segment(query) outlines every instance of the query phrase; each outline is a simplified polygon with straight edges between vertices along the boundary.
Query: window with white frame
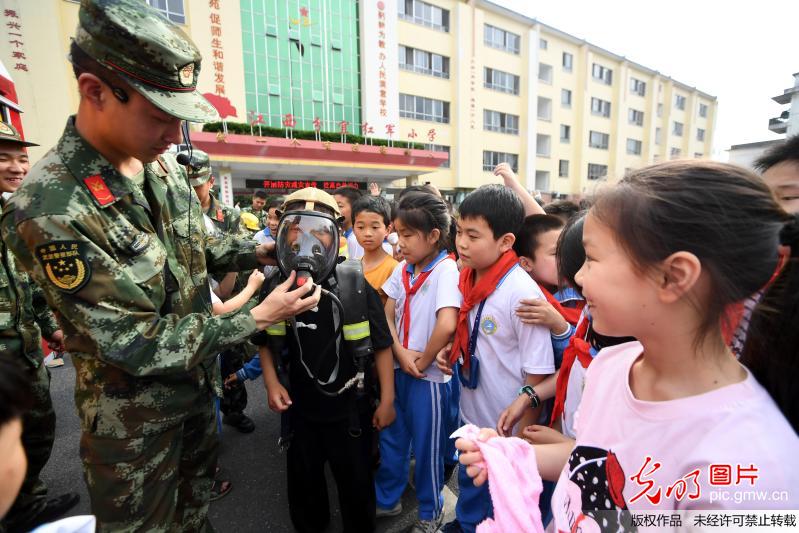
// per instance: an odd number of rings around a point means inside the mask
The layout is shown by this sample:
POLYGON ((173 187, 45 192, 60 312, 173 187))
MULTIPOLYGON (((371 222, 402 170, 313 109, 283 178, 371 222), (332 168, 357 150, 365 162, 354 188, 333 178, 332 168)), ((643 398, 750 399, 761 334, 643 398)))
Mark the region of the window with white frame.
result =
POLYGON ((542 38, 542 39, 539 40, 539 48, 542 50, 547 50, 548 48, 548 42, 547 40, 542 38))
POLYGON ((642 97, 646 95, 646 83, 631 76, 630 81, 630 89, 631 93, 636 94, 642 97))
POLYGON ((697 141, 702 142, 704 142, 705 138, 705 129, 699 128, 697 130, 697 141))
POLYGON ((549 135, 541 134, 536 134, 536 156, 549 157, 551 152, 551 139, 549 135))
POLYGON ((602 179, 607 176, 607 172, 608 168, 607 165, 589 163, 587 171, 587 179, 592 180, 597 180, 602 179))
POLYGON ((670 150, 670 155, 671 159, 675 159, 680 157, 681 155, 681 150, 680 148, 672 147, 670 150))
POLYGON ((684 127, 683 123, 675 121, 673 123, 673 128, 672 133, 676 136, 682 136, 684 127))
POLYGON ((186 20, 183 0, 147 0, 148 4, 160 12, 169 20, 175 23, 181 24, 185 24, 186 20))
POLYGON ((559 177, 568 177, 569 175, 569 161, 567 160, 559 160, 559 177))
POLYGON ((573 68, 573 54, 567 52, 563 52, 562 57, 562 66, 564 71, 571 72, 573 68))
POLYGON ((418 96, 399 93, 399 113, 401 117, 406 118, 443 123, 449 123, 449 102, 418 96))
POLYGON ((607 150, 609 146, 609 134, 604 133, 591 130, 589 133, 589 147, 594 148, 607 150))
POLYGON ((699 106, 699 116, 705 118, 707 117, 708 111, 708 107, 706 104, 700 103, 699 106))
POLYGON ((674 104, 677 109, 683 110, 685 109, 686 101, 686 97, 682 95, 677 94, 676 96, 675 94, 675 104, 674 104))
POLYGON ((561 89, 561 105, 566 108, 570 108, 572 104, 572 91, 567 89, 561 89))
POLYGON ((488 46, 519 55, 520 51, 520 36, 511 32, 504 30, 488 24, 484 24, 484 43, 488 46))
POLYGON ((543 82, 547 84, 551 84, 552 82, 553 69, 552 66, 544 63, 539 63, 538 79, 543 82))
POLYGON ((570 132, 571 130, 570 125, 561 124, 560 127, 560 142, 563 143, 569 143, 570 141, 570 132))
POLYGON ((662 132, 660 127, 655 128, 655 144, 660 146, 661 142, 662 132))
POLYGON ((440 31, 449 32, 449 11, 420 0, 398 0, 398 14, 399 18, 405 20, 440 31))
POLYGON ((442 78, 449 78, 450 65, 450 61, 448 57, 402 45, 399 45, 399 67, 406 70, 442 78))
POLYGON ((535 189, 539 191, 547 191, 550 189, 549 184, 550 172, 546 171, 536 171, 535 176, 535 189))
POLYGON ((518 154, 490 151, 483 151, 483 171, 493 171, 497 165, 504 162, 509 164, 509 165, 514 172, 518 172, 518 154))
POLYGON ((611 102, 607 101, 595 97, 591 97, 591 110, 592 114, 605 117, 610 117, 611 113, 611 102))
POLYGON ((551 99, 539 96, 537 99, 537 115, 538 119, 547 121, 551 120, 552 116, 552 103, 551 99))
POLYGON ((627 141, 627 145, 626 150, 628 155, 641 155, 642 151, 642 141, 628 138, 627 141))
POLYGON ((612 85, 612 69, 603 66, 597 63, 593 63, 592 68, 592 75, 594 79, 598 81, 607 85, 612 85))
POLYGON ((639 110, 629 109, 628 115, 628 119, 629 123, 638 126, 643 126, 644 118, 644 112, 639 110))
POLYGON ((510 134, 518 134, 519 130, 519 116, 485 109, 484 112, 484 130, 510 134))
POLYGON ((484 87, 516 95, 519 95, 519 76, 495 69, 486 67, 484 69, 484 87))

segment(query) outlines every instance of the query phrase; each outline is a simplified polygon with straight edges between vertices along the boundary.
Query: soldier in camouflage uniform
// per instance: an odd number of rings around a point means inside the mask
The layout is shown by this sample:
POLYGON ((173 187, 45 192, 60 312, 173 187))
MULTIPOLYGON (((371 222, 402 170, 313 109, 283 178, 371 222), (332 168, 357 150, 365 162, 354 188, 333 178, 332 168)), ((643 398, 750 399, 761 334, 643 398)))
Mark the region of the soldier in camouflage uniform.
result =
POLYGON ((259 230, 267 227, 268 225, 267 218, 268 220, 268 213, 265 208, 267 197, 266 191, 258 190, 253 194, 251 206, 242 208, 242 212, 250 213, 256 216, 259 222, 259 230))
MULTIPOLYGON (((240 223, 240 214, 238 210, 224 205, 216 199, 212 192, 214 181, 209 156, 203 151, 194 148, 190 154, 187 150, 181 153, 192 162, 186 167, 190 183, 199 198, 204 214, 205 224, 210 233, 218 236, 229 235, 239 235, 243 238, 250 238, 251 234, 240 223)), ((242 383, 237 382, 224 388, 220 404, 220 409, 224 415, 223 422, 234 427, 243 433, 251 433, 255 428, 254 422, 243 412, 247 405, 247 391, 242 383)), ((240 345, 223 351, 220 355, 221 376, 225 377, 239 370, 256 352, 255 347, 247 341, 240 345)), ((246 283, 250 272, 243 272, 238 276, 234 273, 228 274, 215 280, 222 288, 224 298, 238 294, 246 283)))
MULTIPOLYGON (((201 203, 204 213, 213 224, 209 232, 221 235, 235 235, 240 234, 245 237, 249 235, 240 231, 240 210, 222 204, 214 195, 213 188, 215 181, 212 171, 208 154, 201 150, 193 148, 191 152, 187 151, 180 152, 191 159, 191 164, 186 168, 190 184, 195 190, 201 203)), ((206 221, 206 227, 210 226, 206 221)))
MULTIPOLYGON (((70 493, 48 500, 46 486, 39 476, 50 456, 54 441, 55 417, 49 389, 50 374, 43 362, 41 343, 42 335, 59 347, 63 337, 39 287, 32 282, 5 245, 0 239, 0 357, 7 358, 19 367, 29 381, 34 402, 31 410, 24 414, 22 440, 28 463, 25 479, 14 504, 0 526, 0 531, 28 531, 45 522, 51 521, 67 511, 79 501, 78 493, 70 493)), ((0 193, 14 193, 29 170, 28 156, 24 147, 38 145, 22 140, 13 126, 0 122, 0 193)), ((0 215, 6 202, 0 197, 0 215)))
POLYGON ((268 247, 255 248, 253 243, 207 237, 198 200, 188 183, 185 171, 165 149, 180 140, 181 120, 201 122, 216 119, 216 110, 195 90, 201 58, 191 38, 141 0, 82 0, 77 32, 70 51, 80 94, 78 114, 69 118, 60 141, 36 166, 6 206, 0 224, 4 240, 30 275, 41 286, 64 331, 64 343, 76 368, 75 398, 82 426, 80 450, 92 506, 100 531, 202 531, 208 529, 207 510, 218 444, 214 420, 214 392, 221 388, 215 355, 263 328, 316 305, 321 291, 302 288, 289 292, 290 283, 284 284, 276 297, 225 315, 211 316, 207 273, 251 268, 270 263, 268 247))

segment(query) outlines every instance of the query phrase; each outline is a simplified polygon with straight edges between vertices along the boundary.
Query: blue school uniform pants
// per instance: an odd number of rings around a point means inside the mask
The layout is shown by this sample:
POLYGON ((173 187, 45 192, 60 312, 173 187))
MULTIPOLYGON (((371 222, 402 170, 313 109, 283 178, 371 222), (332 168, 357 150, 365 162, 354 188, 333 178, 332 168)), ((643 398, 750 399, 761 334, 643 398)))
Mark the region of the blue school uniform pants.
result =
POLYGON ((448 444, 447 424, 449 412, 451 388, 447 384, 428 381, 412 377, 399 369, 395 369, 395 401, 396 419, 393 424, 381 431, 379 442, 381 462, 375 478, 376 498, 377 506, 386 510, 394 507, 400 499, 407 485, 410 462, 410 453, 412 448, 416 460, 414 477, 420 520, 430 520, 438 517, 443 507, 444 457, 448 444))

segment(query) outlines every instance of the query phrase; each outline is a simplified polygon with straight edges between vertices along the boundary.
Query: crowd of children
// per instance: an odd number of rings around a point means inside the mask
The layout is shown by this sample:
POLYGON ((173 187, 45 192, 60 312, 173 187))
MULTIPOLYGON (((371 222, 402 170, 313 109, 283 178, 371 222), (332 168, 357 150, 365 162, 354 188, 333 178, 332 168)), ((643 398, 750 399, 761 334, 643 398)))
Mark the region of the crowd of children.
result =
MULTIPOLYGON (((799 508, 799 393, 796 385, 799 224, 793 198, 778 197, 761 178, 733 165, 694 161, 662 163, 636 171, 583 206, 561 201, 541 207, 504 163, 494 171, 505 184, 484 185, 465 197, 456 215, 435 189, 423 185, 407 189, 393 202, 346 187, 333 196, 317 191, 266 205, 268 227, 255 237, 263 243, 278 239, 287 213, 327 217, 339 226, 338 254, 350 258, 315 280, 327 295, 315 309, 269 328, 253 339, 261 354, 227 379, 227 384, 263 376, 270 408, 283 414, 282 442, 286 446, 289 513, 297 531, 321 531, 331 520, 324 471, 328 463, 336 482, 345 531, 373 531, 379 518, 398 515, 411 472, 419 511, 412 532, 474 532, 482 522, 508 510, 507 487, 490 492, 491 480, 516 480, 515 490, 538 501, 539 509, 528 509, 535 524, 569 531, 580 525, 610 532, 630 527, 629 510, 745 508, 727 494, 741 487, 709 485, 710 468, 729 467, 754 488, 787 495, 783 499, 757 501, 757 508, 799 508), (530 453, 544 482, 543 487, 481 451, 491 438, 522 437, 529 448, 494 447, 494 454, 530 453), (455 463, 452 432, 463 425, 470 428, 458 442, 460 463, 455 521, 443 524, 443 490, 455 463), (686 491, 673 491, 674 480, 684 480, 686 491), (360 356, 369 352, 371 365, 359 366, 360 356)), ((262 296, 286 278, 275 267, 253 275, 239 298, 213 306, 219 314, 242 304, 263 285, 262 296)), ((5 447, 20 407, 13 402, 1 414, 5 447)))
MULTIPOLYGON (((640 498, 627 478, 656 461, 659 466, 648 473, 663 486, 712 464, 757 465, 760 486, 777 489, 796 488, 797 435, 786 400, 797 401, 795 390, 780 383, 766 390, 783 394, 772 399, 723 343, 720 329, 736 303, 763 288, 777 267, 777 241, 781 227, 785 246, 797 222, 774 202, 769 188, 756 177, 734 167, 708 163, 666 163, 641 170, 597 198, 590 209, 563 201, 541 207, 520 185, 507 164, 495 169, 505 185, 483 185, 463 199, 457 218, 433 188, 415 187, 402 193, 393 205, 383 198, 348 189, 336 194, 335 202, 345 219, 341 233, 352 258, 361 260, 364 277, 382 299, 394 366, 392 382, 380 381, 392 400, 392 422, 379 429, 379 462, 374 475, 375 510, 360 509, 365 531, 378 519, 399 514, 411 467, 419 514, 413 532, 472 532, 495 511, 486 482, 492 477, 474 440, 462 439, 460 468, 455 520, 444 525, 442 490, 451 472, 451 432, 464 424, 497 430, 489 435, 519 436, 534 446, 544 484, 539 503, 544 525, 553 518, 559 529, 571 529, 577 520, 590 520, 606 531, 625 525, 623 511, 633 509, 676 509, 688 506, 671 494, 640 498), (753 447, 743 455, 734 444, 747 434, 753 447), (394 232, 401 262, 395 260, 388 235, 394 232), (734 237, 739 246, 724 248, 734 237)), ((795 372, 797 364, 794 356, 772 362, 795 372)), ((773 508, 797 503, 799 494, 789 495, 790 501, 765 504, 773 508)), ((349 459, 371 466, 375 457, 366 454, 349 459)), ((783 276, 792 271, 794 259, 783 259, 783 276)), ((764 359, 765 351, 751 348, 748 357, 764 359)), ((773 370, 759 364, 764 376, 774 376, 773 370)))

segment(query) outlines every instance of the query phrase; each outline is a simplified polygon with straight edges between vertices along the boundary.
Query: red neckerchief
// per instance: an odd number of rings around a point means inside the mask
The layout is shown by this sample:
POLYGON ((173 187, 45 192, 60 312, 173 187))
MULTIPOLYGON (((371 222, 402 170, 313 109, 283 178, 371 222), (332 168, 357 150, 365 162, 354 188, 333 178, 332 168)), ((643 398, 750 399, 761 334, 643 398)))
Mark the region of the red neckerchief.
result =
POLYGON ((476 285, 474 281, 474 268, 464 268, 460 273, 458 286, 463 297, 463 301, 459 311, 458 320, 449 361, 453 364, 462 356, 464 369, 468 369, 470 364, 469 341, 469 325, 468 314, 471 309, 489 296, 496 288, 499 282, 518 262, 518 257, 513 250, 508 250, 494 263, 476 285))
POLYGON ((562 415, 564 408, 570 372, 575 360, 579 360, 581 365, 586 368, 590 365, 593 359, 590 353, 590 345, 585 338, 586 338, 590 322, 588 316, 584 315, 563 354, 563 358, 556 384, 556 392, 553 410, 551 416, 550 427, 562 415))
POLYGON ((539 284, 539 287, 543 293, 546 299, 558 312, 571 326, 576 326, 582 313, 582 306, 574 308, 568 308, 563 306, 543 285, 539 284))
MULTIPOLYGON (((725 309, 723 318, 721 322, 722 335, 725 345, 729 346, 732 342, 734 338, 744 314, 745 301, 740 301, 731 304, 725 309)), ((768 282, 757 293, 763 293, 767 290, 780 274, 790 258, 784 254, 779 254, 778 264, 774 272, 768 282)))
POLYGON ((411 317, 410 314, 410 305, 412 296, 423 286, 426 280, 439 264, 449 258, 455 258, 450 254, 441 260, 428 270, 420 273, 412 286, 410 282, 410 274, 407 269, 403 269, 402 276, 402 280, 405 291, 405 298, 402 317, 400 321, 403 333, 403 347, 408 348, 409 333, 411 317))

